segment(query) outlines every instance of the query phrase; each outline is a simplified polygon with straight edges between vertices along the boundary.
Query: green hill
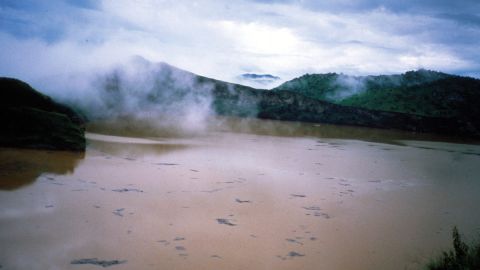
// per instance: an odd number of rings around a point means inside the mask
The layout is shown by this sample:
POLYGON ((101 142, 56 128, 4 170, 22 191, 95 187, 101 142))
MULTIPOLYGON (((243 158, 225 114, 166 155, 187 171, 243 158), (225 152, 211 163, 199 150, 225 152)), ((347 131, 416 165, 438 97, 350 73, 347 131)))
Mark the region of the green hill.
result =
POLYGON ((365 76, 350 76, 336 73, 305 75, 287 82, 272 90, 275 91, 288 91, 302 94, 308 97, 326 101, 341 105, 374 110, 404 113, 430 117, 453 118, 475 126, 480 126, 480 80, 472 78, 457 76, 423 69, 416 71, 410 71, 403 74, 395 75, 365 76))
POLYGON ((353 95, 338 102, 339 104, 379 110, 392 111, 438 117, 466 117, 468 118, 480 115, 480 80, 469 78, 453 76, 418 85, 397 87, 382 89, 369 89, 362 93, 353 95))
POLYGON ((351 76, 343 74, 332 73, 322 74, 306 74, 298 78, 286 82, 271 90, 278 91, 289 91, 299 93, 309 97, 323 100, 331 102, 338 103, 342 100, 356 94, 360 94, 370 90, 382 90, 415 86, 420 85, 442 79, 453 77, 454 76, 443 73, 421 69, 417 71, 411 71, 398 75, 361 76, 351 76))

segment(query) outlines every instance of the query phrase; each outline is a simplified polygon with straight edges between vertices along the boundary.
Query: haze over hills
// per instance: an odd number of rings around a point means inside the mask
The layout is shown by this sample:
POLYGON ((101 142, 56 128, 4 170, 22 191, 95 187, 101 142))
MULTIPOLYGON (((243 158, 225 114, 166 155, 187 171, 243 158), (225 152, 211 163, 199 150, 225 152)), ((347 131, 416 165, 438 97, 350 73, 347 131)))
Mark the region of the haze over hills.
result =
POLYGON ((349 125, 426 132, 475 137, 480 135, 480 123, 477 116, 468 116, 463 108, 469 108, 475 112, 474 106, 478 103, 478 80, 453 76, 443 73, 420 70, 399 75, 355 77, 345 75, 333 74, 305 75, 286 83, 271 91, 263 90, 204 77, 172 66, 165 63, 152 63, 142 58, 138 58, 129 63, 102 74, 98 74, 89 87, 96 90, 84 99, 62 100, 84 113, 90 119, 105 119, 117 117, 132 117, 136 119, 154 119, 159 125, 188 130, 202 129, 209 116, 224 115, 243 117, 254 117, 271 119, 349 125), (399 108, 409 108, 424 109, 424 114, 390 109, 384 103, 376 101, 372 103, 373 97, 390 94, 386 91, 396 91, 390 99, 383 98, 399 108), (439 93, 447 93, 450 106, 443 111, 455 108, 457 113, 441 114, 434 111, 439 108, 436 99, 439 93), (423 89, 424 95, 417 98, 415 89, 423 89), (453 89, 453 91, 439 91, 437 89, 453 89), (425 96, 433 96, 429 101, 425 96), (410 104, 413 100, 420 104, 410 104), (410 90, 404 93, 402 89, 410 90))

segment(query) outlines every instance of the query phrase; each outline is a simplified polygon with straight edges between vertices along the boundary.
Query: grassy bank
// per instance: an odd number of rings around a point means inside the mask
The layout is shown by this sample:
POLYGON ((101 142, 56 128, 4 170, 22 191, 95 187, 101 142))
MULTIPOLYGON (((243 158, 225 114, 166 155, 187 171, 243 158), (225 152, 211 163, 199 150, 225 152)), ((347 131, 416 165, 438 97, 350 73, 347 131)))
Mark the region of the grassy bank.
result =
POLYGON ((480 269, 480 241, 477 240, 476 242, 469 245, 462 240, 457 228, 455 226, 452 233, 453 246, 453 250, 444 251, 441 256, 433 260, 427 265, 427 269, 432 270, 475 270, 480 269))

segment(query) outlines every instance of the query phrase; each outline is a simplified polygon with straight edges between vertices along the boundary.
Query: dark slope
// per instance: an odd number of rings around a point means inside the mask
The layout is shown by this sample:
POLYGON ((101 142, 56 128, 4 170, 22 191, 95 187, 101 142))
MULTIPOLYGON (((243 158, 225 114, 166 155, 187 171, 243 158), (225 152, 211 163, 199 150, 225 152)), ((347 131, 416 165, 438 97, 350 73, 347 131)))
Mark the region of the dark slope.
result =
POLYGON ((32 88, 27 84, 19 80, 10 78, 0 78, 0 121, 1 125, 0 142, 0 146, 15 147, 81 151, 85 149, 85 143, 83 121, 82 117, 69 108, 56 102, 32 88))
POLYGON ((418 132, 426 132, 456 136, 479 137, 480 131, 477 127, 453 118, 427 117, 409 114, 373 110, 344 106, 306 97, 302 95, 287 91, 274 92, 249 88, 242 86, 232 86, 226 83, 215 83, 215 109, 219 114, 230 115, 255 117, 269 119, 323 123, 370 127, 386 129, 394 129, 418 132))
MULTIPOLYGON (((263 90, 217 80, 201 76, 185 71, 164 63, 154 64, 144 60, 133 63, 136 74, 129 74, 119 68, 97 80, 99 88, 100 106, 75 106, 82 109, 85 114, 93 118, 125 117, 131 115, 143 117, 147 115, 155 120, 162 116, 162 121, 173 121, 175 126, 203 114, 213 114, 245 117, 254 117, 270 119, 347 125, 435 133, 471 137, 479 137, 480 129, 478 125, 453 117, 434 117, 376 110, 341 105, 310 97, 296 91, 275 91, 263 90)), ((428 80, 422 72, 414 72, 394 78, 387 76, 377 76, 371 80, 370 85, 379 85, 385 82, 392 84, 412 85, 434 80, 433 78, 449 76, 442 73, 433 73, 428 80)))

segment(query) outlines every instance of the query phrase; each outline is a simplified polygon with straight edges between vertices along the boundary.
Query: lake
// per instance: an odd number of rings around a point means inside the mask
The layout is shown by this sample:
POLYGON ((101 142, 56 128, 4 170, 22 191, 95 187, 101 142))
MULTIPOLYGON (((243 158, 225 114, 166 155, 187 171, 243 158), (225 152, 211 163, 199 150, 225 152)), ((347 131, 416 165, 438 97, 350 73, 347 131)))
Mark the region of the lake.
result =
POLYGON ((102 263, 115 269, 421 269, 426 262, 451 246, 451 230, 456 225, 468 240, 480 236, 480 146, 478 142, 454 140, 430 135, 352 127, 242 119, 213 119, 205 129, 185 134, 176 130, 151 128, 138 123, 132 127, 120 122, 92 123, 87 129, 88 148, 84 154, 74 153, 0 148, 0 265, 5 269, 100 269, 102 263))

